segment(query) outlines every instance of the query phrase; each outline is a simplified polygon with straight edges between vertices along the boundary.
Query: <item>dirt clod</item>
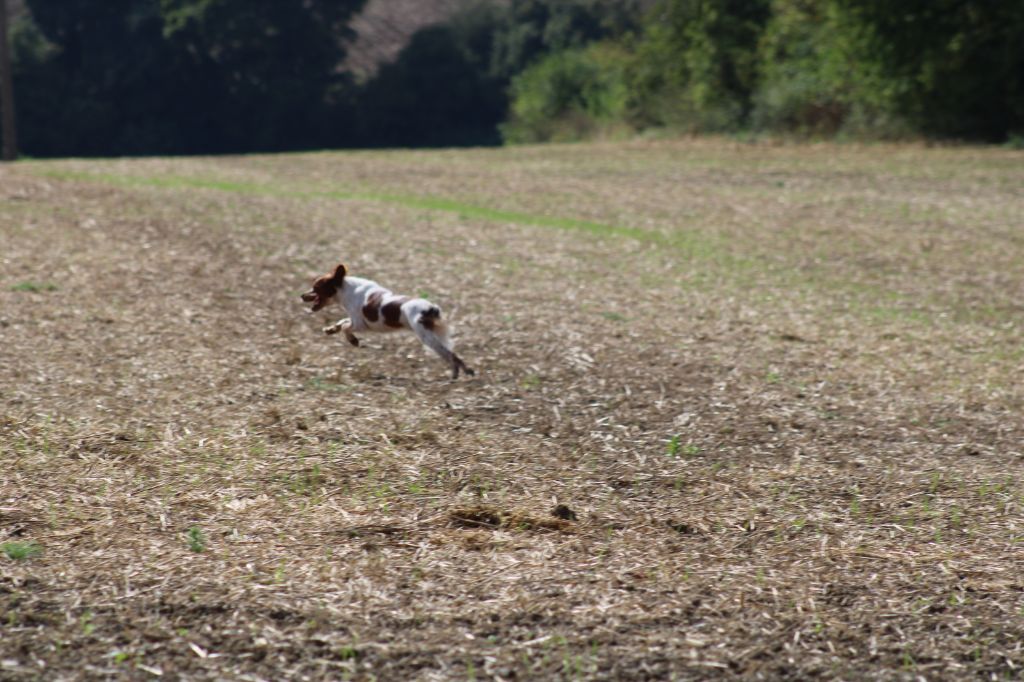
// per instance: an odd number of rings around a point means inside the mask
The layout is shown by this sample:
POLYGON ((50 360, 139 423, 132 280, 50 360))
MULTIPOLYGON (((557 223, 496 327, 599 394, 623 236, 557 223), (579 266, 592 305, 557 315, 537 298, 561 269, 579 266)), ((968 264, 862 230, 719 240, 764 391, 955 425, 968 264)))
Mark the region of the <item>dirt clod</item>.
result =
POLYGON ((577 521, 577 516, 575 512, 567 506, 563 504, 557 504, 551 511, 551 515, 559 519, 573 521, 577 521))

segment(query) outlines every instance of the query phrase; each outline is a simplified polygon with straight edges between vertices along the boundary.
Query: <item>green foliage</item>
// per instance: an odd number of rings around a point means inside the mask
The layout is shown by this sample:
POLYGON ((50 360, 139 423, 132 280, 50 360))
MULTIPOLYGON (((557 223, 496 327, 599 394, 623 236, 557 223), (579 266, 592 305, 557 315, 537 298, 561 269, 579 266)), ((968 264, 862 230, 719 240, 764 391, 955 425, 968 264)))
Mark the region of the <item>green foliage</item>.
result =
POLYGON ((756 83, 757 44, 769 16, 769 0, 662 0, 648 18, 643 37, 637 45, 636 67, 631 76, 634 123, 641 127, 662 126, 693 131, 713 131, 733 129, 743 123, 751 105, 751 96, 756 83))
POLYGON ((207 544, 205 535, 198 526, 191 526, 187 533, 189 548, 192 552, 201 553, 205 551, 207 544))
POLYGON ((344 55, 344 41, 353 35, 346 25, 352 14, 363 4, 363 0, 305 0, 301 2, 274 0, 160 0, 163 40, 173 54, 173 73, 190 95, 188 108, 178 107, 176 119, 189 121, 194 130, 212 122, 217 135, 207 140, 207 148, 276 150, 283 148, 282 139, 290 148, 315 146, 326 134, 327 95, 338 79, 334 72, 344 55))
POLYGON ((92 622, 93 618, 93 613, 87 609, 79 618, 79 622, 82 632, 86 636, 91 635, 95 630, 95 624, 92 622))
POLYGON ((149 154, 266 150, 303 147, 328 142, 338 111, 330 97, 345 85, 335 70, 343 58, 347 21, 365 0, 248 1, 238 0, 26 0, 32 16, 23 18, 14 29, 15 82, 22 149, 33 156, 149 154))
POLYGON ((601 131, 595 120, 614 118, 637 129, 660 127, 690 131, 736 130, 743 127, 817 135, 841 134, 862 137, 903 137, 914 134, 1008 140, 1024 134, 1024 3, 989 3, 982 0, 915 0, 897 5, 879 0, 663 0, 656 5, 634 40, 619 21, 618 33, 612 32, 624 57, 598 63, 589 47, 599 37, 591 14, 589 24, 564 7, 561 14, 545 13, 533 3, 519 3, 514 27, 496 37, 494 59, 499 69, 523 68, 534 54, 545 54, 513 79, 511 120, 505 130, 507 140, 574 139, 601 131), (593 107, 593 92, 613 93, 614 107, 593 107))
POLYGON ((615 45, 604 43, 554 52, 513 79, 510 120, 503 130, 506 140, 516 142, 575 139, 604 132, 611 127, 638 129, 660 127, 690 131, 718 131, 734 129, 746 123, 758 77, 757 63, 759 39, 770 15, 769 0, 661 0, 648 16, 637 39, 623 33, 615 45))
POLYGON ((35 293, 56 291, 58 288, 56 284, 49 282, 38 283, 31 281, 23 281, 10 287, 10 291, 21 292, 30 292, 35 293))
POLYGON ((871 137, 904 136, 912 133, 1003 140, 1024 126, 1024 5, 1017 3, 991 3, 980 0, 917 0, 896 5, 875 0, 774 0, 772 17, 761 46, 761 82, 752 123, 757 128, 827 134, 839 132, 871 137))
POLYGON ((358 94, 360 139, 372 146, 410 146, 497 143, 496 126, 503 116, 506 108, 505 83, 490 74, 489 58, 496 15, 485 9, 466 13, 450 25, 431 27, 416 33, 396 61, 381 68, 376 77, 364 85, 358 94))
POLYGON ((1002 141, 1012 133, 1024 131, 1024 3, 981 0, 908 0, 898 5, 898 11, 889 3, 878 0, 832 0, 854 28, 870 36, 869 50, 858 55, 860 62, 877 71, 885 82, 900 85, 895 94, 895 107, 917 130, 930 135, 970 137, 1002 141))
POLYGON ((849 134, 874 137, 906 136, 910 131, 907 122, 899 112, 898 101, 910 86, 908 79, 887 77, 882 68, 889 46, 880 44, 874 31, 832 0, 775 0, 773 14, 762 40, 759 63, 761 79, 751 123, 756 129, 781 130, 813 135, 849 134))
MULTIPOLYGON (((635 13, 633 3, 608 0, 577 0, 555 3, 538 0, 514 0, 507 6, 482 2, 472 3, 445 25, 428 27, 416 33, 395 62, 384 66, 358 93, 360 140, 372 146, 399 146, 493 144, 500 142, 498 128, 509 108, 509 90, 511 80, 547 55, 563 50, 575 51, 592 41, 625 31, 635 13)), ((548 139, 552 135, 523 133, 526 138, 548 139)), ((550 127, 559 128, 564 121, 550 127)))
POLYGON ((677 434, 671 437, 667 445, 667 454, 671 457, 677 457, 681 449, 681 445, 680 436, 677 434))
POLYGON ((759 130, 817 136, 898 137, 920 135, 1006 142, 1019 147, 1024 131, 1024 3, 983 0, 730 0, 470 0, 448 22, 419 31, 394 61, 360 84, 341 71, 351 18, 367 0, 24 0, 29 10, 11 28, 20 146, 30 156, 213 153, 353 146, 421 146, 560 141, 654 128, 688 132, 759 130))
POLYGON ((157 153, 175 151, 168 126, 176 125, 164 115, 174 95, 161 84, 167 73, 168 56, 160 36, 160 14, 157 0, 26 0, 34 23, 24 18, 17 28, 14 72, 21 147, 30 155, 45 156, 57 153, 91 155, 149 150, 157 153))
POLYGON ((639 3, 634 0, 571 0, 563 2, 552 2, 541 0, 513 0, 496 27, 491 62, 493 74, 508 78, 520 73, 539 59, 556 52, 581 48, 591 43, 621 36, 638 28, 639 3))
POLYGON ((511 85, 512 101, 509 121, 502 129, 505 140, 514 143, 577 140, 589 136, 622 120, 626 112, 628 93, 625 75, 631 61, 630 55, 620 47, 610 43, 598 43, 585 48, 566 50, 552 54, 531 66, 513 80, 511 85))
POLYGON ((875 0, 661 0, 649 15, 638 37, 618 39, 619 50, 630 57, 597 64, 588 48, 571 47, 531 65, 513 80, 510 120, 504 131, 507 141, 575 139, 601 132, 596 120, 612 118, 635 129, 660 128, 692 132, 752 129, 815 135, 841 135, 872 138, 929 135, 1008 140, 1024 133, 1024 4, 990 3, 979 0, 916 0, 898 5, 875 0), (595 114, 587 95, 604 87, 616 104, 595 114))
POLYGON ((34 542, 11 541, 0 544, 0 549, 9 559, 16 560, 23 560, 37 556, 42 552, 41 548, 34 542))

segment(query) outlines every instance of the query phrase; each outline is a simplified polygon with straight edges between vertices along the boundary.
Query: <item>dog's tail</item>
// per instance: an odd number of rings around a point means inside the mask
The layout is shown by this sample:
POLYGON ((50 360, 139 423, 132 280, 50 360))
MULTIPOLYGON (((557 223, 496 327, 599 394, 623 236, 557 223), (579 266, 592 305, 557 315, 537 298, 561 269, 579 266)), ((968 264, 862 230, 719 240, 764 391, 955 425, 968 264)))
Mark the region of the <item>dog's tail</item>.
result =
POLYGON ((429 331, 433 332, 447 350, 452 350, 452 343, 449 337, 447 322, 442 318, 440 308, 435 305, 431 305, 418 316, 417 321, 419 325, 429 331))

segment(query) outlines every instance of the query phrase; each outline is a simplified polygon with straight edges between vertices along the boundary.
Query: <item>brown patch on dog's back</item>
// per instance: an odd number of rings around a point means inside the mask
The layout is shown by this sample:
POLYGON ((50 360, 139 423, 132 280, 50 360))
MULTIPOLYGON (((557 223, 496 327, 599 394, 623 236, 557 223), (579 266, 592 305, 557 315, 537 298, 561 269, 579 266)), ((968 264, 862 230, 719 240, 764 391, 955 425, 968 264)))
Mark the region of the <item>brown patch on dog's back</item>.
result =
POLYGON ((379 319, 380 305, 383 295, 381 292, 374 292, 367 297, 367 301, 362 308, 362 313, 365 319, 370 322, 375 322, 379 319))
POLYGON ((384 322, 388 327, 398 328, 402 327, 401 316, 401 306, 410 299, 407 297, 397 297, 384 305, 381 309, 384 318, 384 322))

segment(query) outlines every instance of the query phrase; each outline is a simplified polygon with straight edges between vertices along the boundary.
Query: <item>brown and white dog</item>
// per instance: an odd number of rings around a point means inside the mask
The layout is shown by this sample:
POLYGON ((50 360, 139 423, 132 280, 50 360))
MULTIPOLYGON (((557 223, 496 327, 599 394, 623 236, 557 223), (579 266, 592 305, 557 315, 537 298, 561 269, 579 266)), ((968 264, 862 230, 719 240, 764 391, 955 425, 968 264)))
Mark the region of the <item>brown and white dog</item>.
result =
POLYGON ((446 324, 441 318, 441 308, 424 299, 397 295, 373 281, 347 275, 346 267, 340 263, 332 273, 316 278, 310 291, 302 295, 302 301, 313 303, 310 312, 315 312, 330 304, 340 305, 350 316, 322 329, 327 334, 344 333, 347 340, 354 346, 360 345, 355 332, 389 332, 405 329, 412 330, 423 344, 439 355, 452 369, 452 378, 457 380, 460 370, 471 376, 475 374, 453 351, 446 324))

